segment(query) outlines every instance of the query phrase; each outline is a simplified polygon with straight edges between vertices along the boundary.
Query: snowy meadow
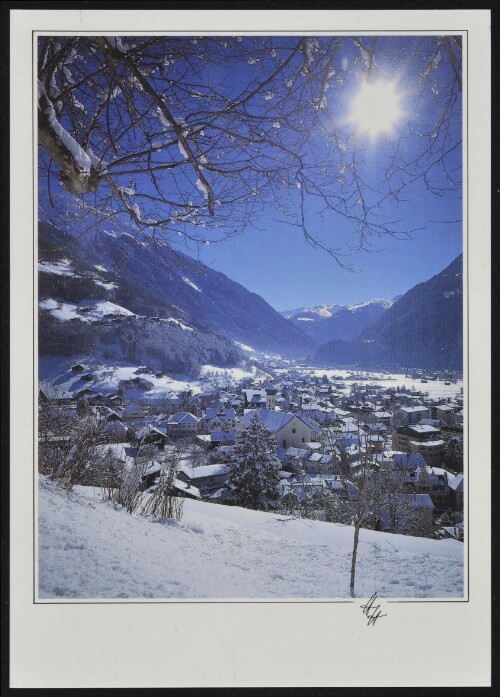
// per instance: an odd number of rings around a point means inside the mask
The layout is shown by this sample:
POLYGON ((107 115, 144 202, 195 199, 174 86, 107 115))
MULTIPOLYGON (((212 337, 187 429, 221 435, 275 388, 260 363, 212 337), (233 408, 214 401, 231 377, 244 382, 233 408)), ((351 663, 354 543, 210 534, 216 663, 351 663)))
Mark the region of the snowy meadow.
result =
MULTIPOLYGON (((285 599, 351 598, 349 583, 353 527, 185 499, 183 521, 161 519, 154 520, 137 512, 131 515, 103 500, 99 488, 77 486, 73 492, 67 493, 45 477, 40 477, 39 496, 39 600, 110 599, 285 599)), ((390 534, 362 529, 358 551, 356 597, 369 597, 375 592, 383 598, 458 598, 463 596, 464 544, 451 539, 437 540, 390 534)))

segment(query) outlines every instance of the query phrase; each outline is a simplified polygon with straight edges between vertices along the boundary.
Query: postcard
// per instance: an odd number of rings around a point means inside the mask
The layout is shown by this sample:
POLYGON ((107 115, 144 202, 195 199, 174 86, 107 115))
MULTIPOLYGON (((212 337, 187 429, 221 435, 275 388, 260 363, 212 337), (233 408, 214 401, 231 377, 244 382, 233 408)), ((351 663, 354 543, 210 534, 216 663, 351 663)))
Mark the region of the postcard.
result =
POLYGON ((490 680, 490 400, 490 172, 490 17, 488 11, 146 11, 15 10, 11 12, 11 189, 12 407, 11 502, 11 687, 486 686, 490 680), (415 661, 422 649, 440 660, 415 661))

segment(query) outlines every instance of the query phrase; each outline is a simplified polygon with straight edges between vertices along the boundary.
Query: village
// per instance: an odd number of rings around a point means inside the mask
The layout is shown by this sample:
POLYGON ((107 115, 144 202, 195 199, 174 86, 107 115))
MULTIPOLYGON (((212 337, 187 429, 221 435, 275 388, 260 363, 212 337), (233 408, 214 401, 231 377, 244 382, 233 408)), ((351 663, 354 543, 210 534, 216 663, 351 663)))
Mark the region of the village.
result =
POLYGON ((403 485, 394 494, 406 512, 397 516, 382 504, 375 515, 367 516, 364 525, 380 530, 429 537, 463 539, 464 484, 463 463, 463 389, 456 386, 457 375, 408 374, 408 386, 396 387, 382 374, 314 369, 287 359, 261 356, 257 365, 242 377, 206 372, 205 389, 172 391, 155 400, 141 400, 141 388, 147 387, 147 366, 137 369, 138 377, 122 382, 117 390, 104 393, 95 386, 91 367, 82 362, 68 365, 68 371, 76 378, 73 393, 41 388, 39 395, 39 456, 42 470, 74 445, 71 425, 88 416, 97 427, 89 456, 88 471, 95 471, 92 460, 102 463, 111 457, 119 470, 142 458, 141 491, 153 490, 166 466, 176 453, 174 491, 178 496, 231 505, 236 502, 229 480, 234 445, 255 414, 274 437, 275 453, 281 464, 279 475, 280 509, 301 516, 333 521, 324 507, 325 496, 355 508, 360 502, 365 479, 384 485, 396 479, 403 485), (439 379, 448 396, 429 393, 425 384, 439 379))

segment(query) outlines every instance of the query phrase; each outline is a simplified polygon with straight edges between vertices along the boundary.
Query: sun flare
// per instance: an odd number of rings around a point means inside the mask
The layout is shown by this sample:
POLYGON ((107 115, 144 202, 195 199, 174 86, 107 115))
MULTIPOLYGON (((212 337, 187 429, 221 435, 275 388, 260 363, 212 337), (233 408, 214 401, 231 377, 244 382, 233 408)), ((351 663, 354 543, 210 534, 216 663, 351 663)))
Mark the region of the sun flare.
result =
POLYGON ((381 80, 376 82, 364 82, 353 101, 349 120, 356 123, 360 131, 374 137, 382 133, 389 133, 403 112, 400 105, 401 97, 394 83, 381 80))

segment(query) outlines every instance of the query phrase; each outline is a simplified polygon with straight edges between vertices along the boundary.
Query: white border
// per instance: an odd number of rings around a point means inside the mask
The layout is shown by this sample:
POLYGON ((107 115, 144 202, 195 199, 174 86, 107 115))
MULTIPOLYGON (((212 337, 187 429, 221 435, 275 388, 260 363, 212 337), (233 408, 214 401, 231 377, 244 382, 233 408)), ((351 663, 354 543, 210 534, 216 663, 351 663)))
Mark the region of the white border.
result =
POLYGON ((490 484, 490 325, 490 192, 489 153, 490 55, 488 11, 229 11, 15 11, 11 11, 11 372, 11 662, 11 687, 172 687, 221 686, 488 686, 490 678, 490 484), (284 31, 312 32, 323 30, 373 33, 394 30, 449 32, 468 30, 469 81, 469 211, 470 241, 468 253, 470 311, 469 316, 469 408, 471 469, 469 523, 470 601, 389 604, 387 618, 367 629, 358 607, 348 604, 301 603, 231 603, 79 605, 33 604, 33 521, 31 517, 34 425, 31 409, 33 391, 32 364, 33 329, 25 318, 31 317, 33 302, 33 225, 31 203, 34 193, 28 165, 32 162, 32 31, 148 31, 153 27, 192 34, 210 31, 270 33, 284 31))

